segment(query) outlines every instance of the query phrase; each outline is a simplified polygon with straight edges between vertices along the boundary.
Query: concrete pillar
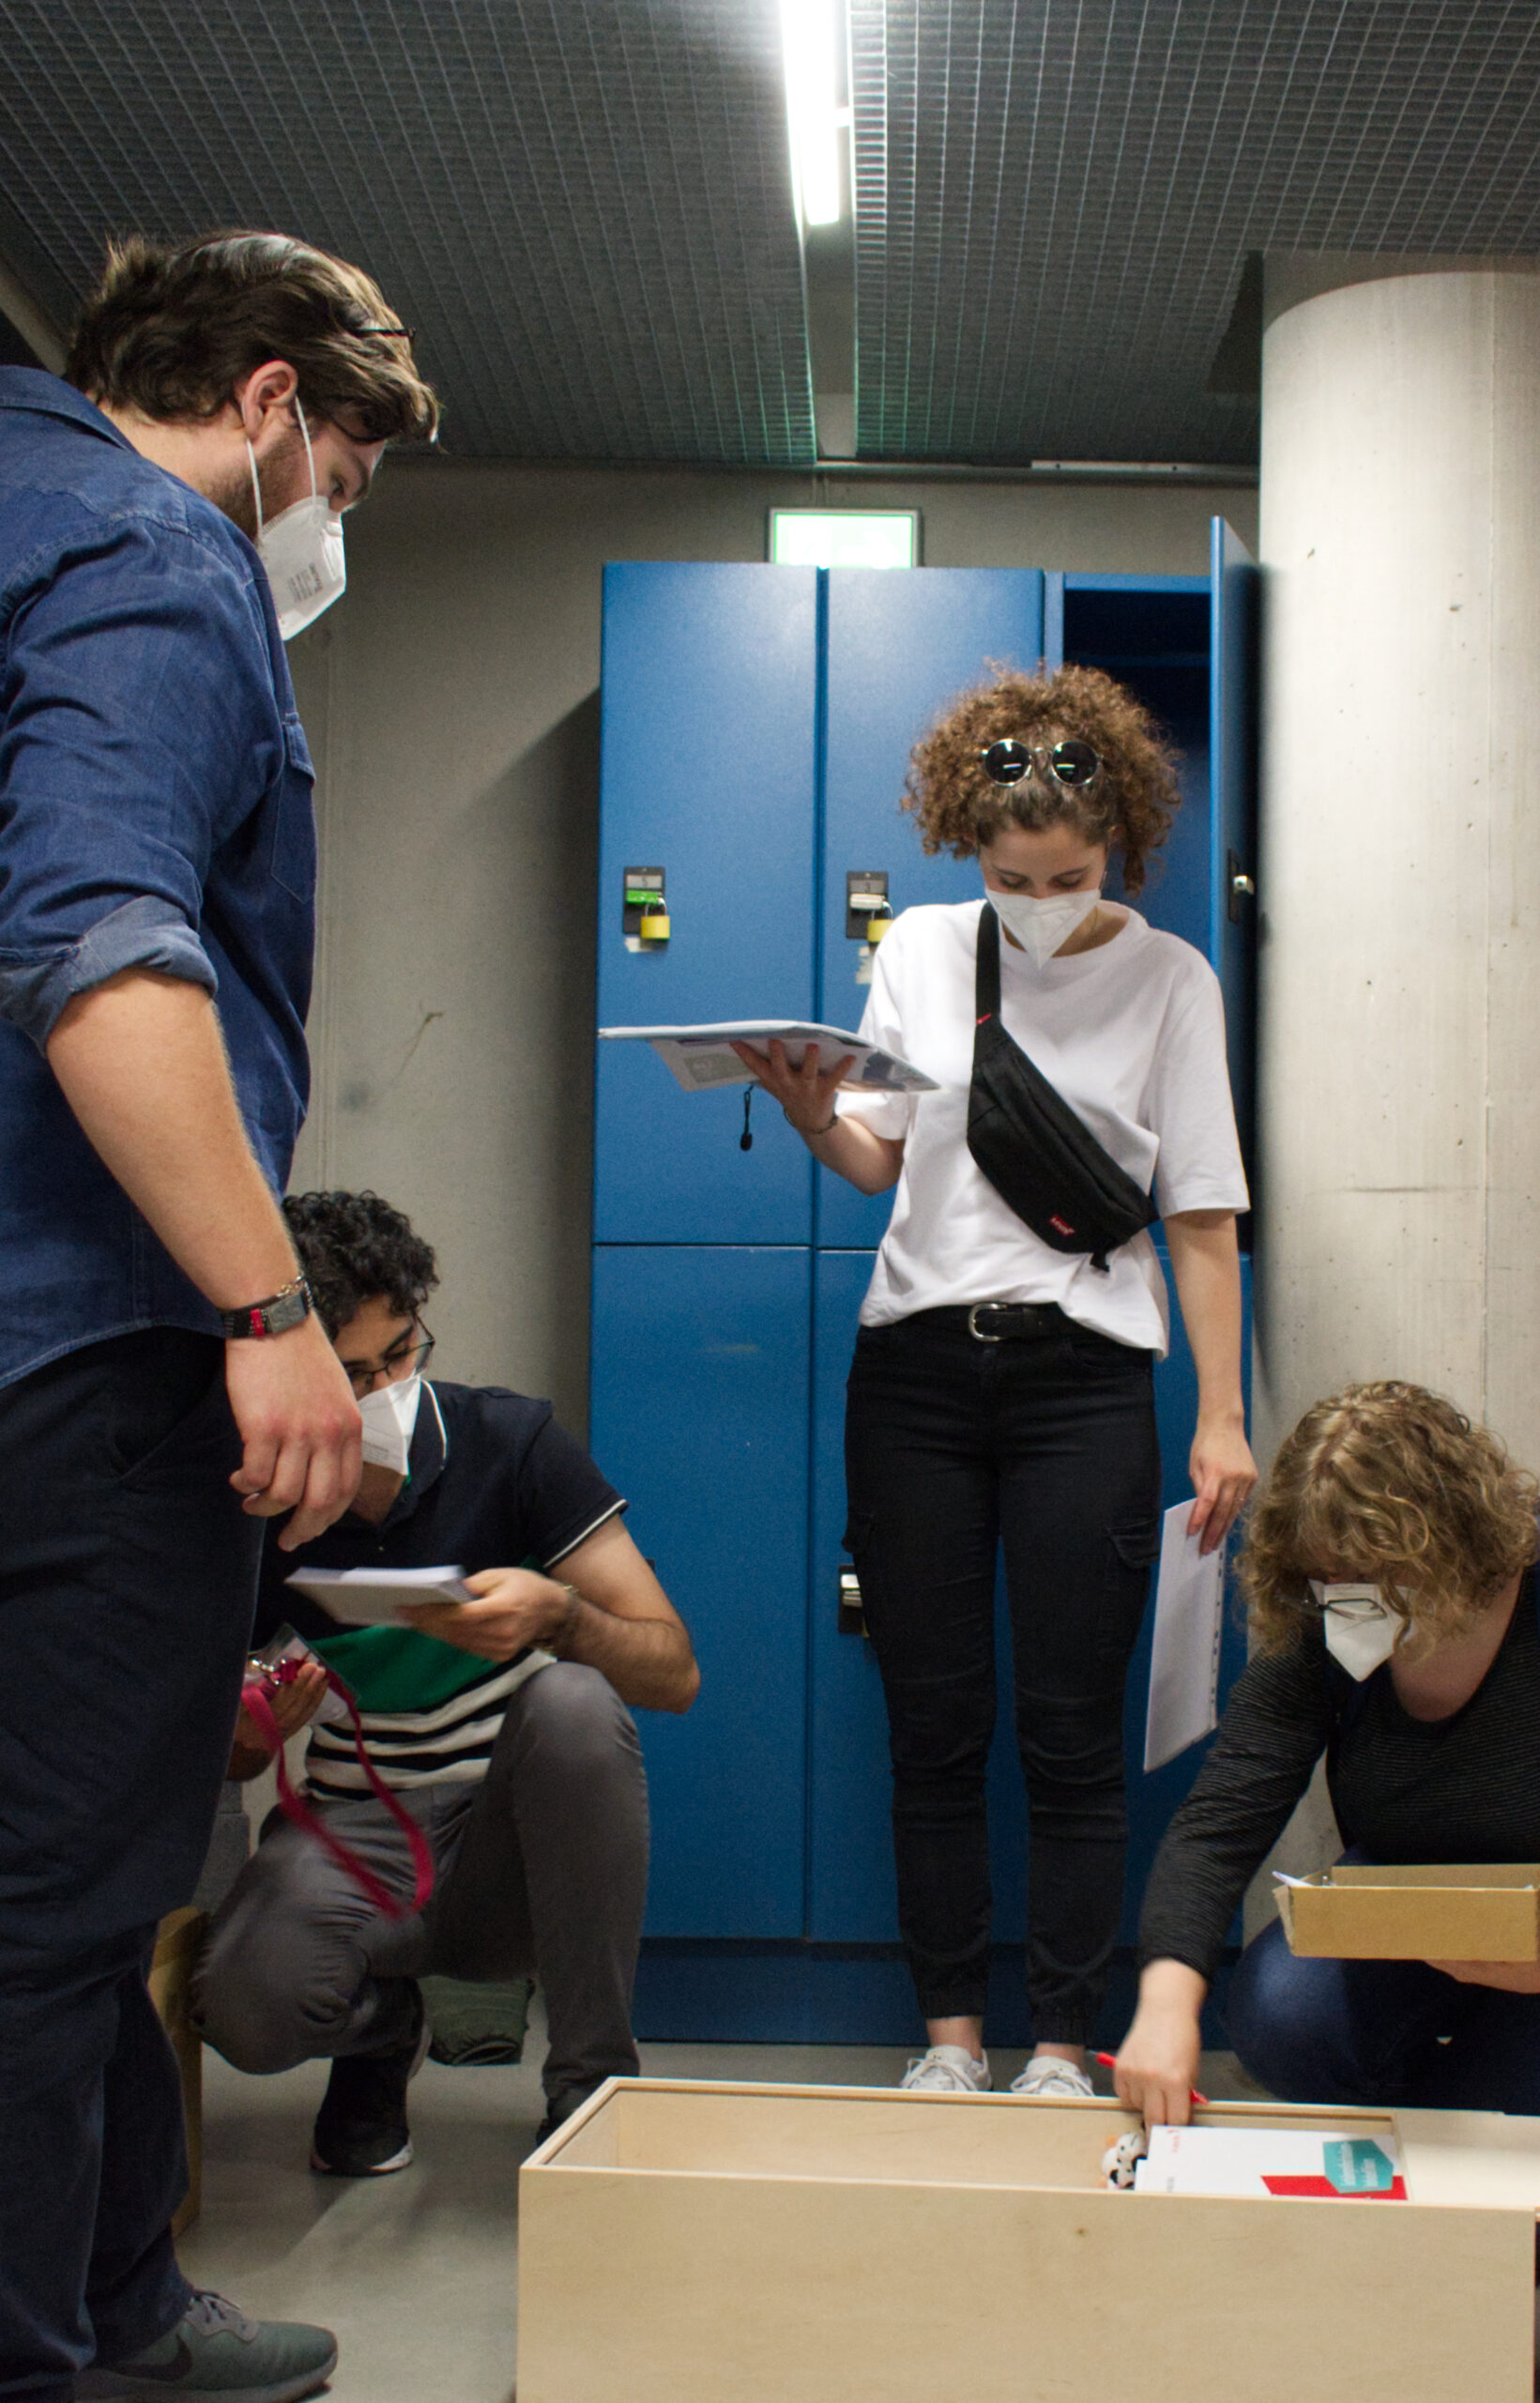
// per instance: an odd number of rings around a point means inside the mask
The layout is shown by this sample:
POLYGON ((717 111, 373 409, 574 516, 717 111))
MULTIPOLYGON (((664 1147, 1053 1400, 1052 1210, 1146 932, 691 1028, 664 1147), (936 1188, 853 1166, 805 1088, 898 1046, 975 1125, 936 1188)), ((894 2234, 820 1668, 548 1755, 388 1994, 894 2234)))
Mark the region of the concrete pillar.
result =
POLYGON ((1435 1386, 1497 1428, 1526 1465, 1540 1466, 1540 280, 1531 262, 1337 260, 1270 260, 1263 372, 1260 550, 1263 564, 1258 1449, 1265 1462, 1304 1406, 1349 1379, 1397 1374, 1435 1386))

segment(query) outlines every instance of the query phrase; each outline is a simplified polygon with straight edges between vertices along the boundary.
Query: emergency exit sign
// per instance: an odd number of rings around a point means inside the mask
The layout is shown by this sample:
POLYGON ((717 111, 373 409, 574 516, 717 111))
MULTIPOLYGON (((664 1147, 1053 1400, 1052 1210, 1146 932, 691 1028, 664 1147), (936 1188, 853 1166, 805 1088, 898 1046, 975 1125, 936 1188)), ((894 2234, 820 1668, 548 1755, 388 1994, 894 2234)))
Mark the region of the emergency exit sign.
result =
POLYGON ((918 511, 834 511, 772 508, 769 513, 769 559, 770 563, 830 568, 911 568, 919 563, 920 514, 918 511))

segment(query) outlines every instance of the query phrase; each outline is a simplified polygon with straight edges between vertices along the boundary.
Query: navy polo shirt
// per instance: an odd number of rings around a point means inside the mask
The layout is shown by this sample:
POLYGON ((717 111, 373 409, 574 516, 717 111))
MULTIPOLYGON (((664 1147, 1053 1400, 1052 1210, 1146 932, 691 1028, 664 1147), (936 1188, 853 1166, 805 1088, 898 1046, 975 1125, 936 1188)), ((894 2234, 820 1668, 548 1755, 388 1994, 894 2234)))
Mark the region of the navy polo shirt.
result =
MULTIPOLYGON (((584 1449, 555 1422, 550 1403, 496 1387, 473 1387, 435 1381, 423 1392, 411 1446, 408 1478, 378 1527, 350 1513, 307 1545, 286 1554, 269 1538, 264 1549, 254 1639, 259 1647, 288 1624, 321 1654, 357 1695, 372 1759, 388 1783, 401 1786, 473 1780, 483 1773, 508 1696, 535 1663, 489 1661, 404 1627, 343 1630, 323 1609, 284 1582, 299 1568, 461 1568, 469 1575, 485 1569, 531 1565, 549 1570, 626 1505, 584 1449)), ((367 1789, 346 1729, 319 1723, 313 1734, 306 1769, 314 1791, 342 1798, 367 1789)))

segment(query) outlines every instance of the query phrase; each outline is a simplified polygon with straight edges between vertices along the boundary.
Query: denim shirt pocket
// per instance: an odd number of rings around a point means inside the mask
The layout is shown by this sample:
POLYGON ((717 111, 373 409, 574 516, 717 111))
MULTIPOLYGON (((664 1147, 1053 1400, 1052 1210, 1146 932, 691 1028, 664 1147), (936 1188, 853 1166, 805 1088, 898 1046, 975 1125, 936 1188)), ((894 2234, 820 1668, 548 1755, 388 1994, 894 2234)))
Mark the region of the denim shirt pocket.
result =
POLYGON ((274 825, 269 865, 273 880, 295 898, 308 906, 313 903, 316 874, 316 841, 313 806, 314 769, 302 726, 297 714, 284 715, 284 755, 273 810, 274 825))

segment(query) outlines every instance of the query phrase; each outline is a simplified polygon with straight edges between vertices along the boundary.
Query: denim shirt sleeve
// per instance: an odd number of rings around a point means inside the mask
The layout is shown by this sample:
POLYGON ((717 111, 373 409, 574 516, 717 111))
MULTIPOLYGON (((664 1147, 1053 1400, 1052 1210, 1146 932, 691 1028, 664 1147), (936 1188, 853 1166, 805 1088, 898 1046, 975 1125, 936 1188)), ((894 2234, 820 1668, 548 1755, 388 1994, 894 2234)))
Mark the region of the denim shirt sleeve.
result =
POLYGON ((137 514, 114 518, 84 511, 72 543, 61 546, 9 609, 0 668, 0 1008, 41 1050, 68 1002, 126 968, 149 968, 217 991, 216 972, 199 932, 209 862, 250 816, 282 766, 283 727, 260 605, 236 559, 195 529, 137 514))

